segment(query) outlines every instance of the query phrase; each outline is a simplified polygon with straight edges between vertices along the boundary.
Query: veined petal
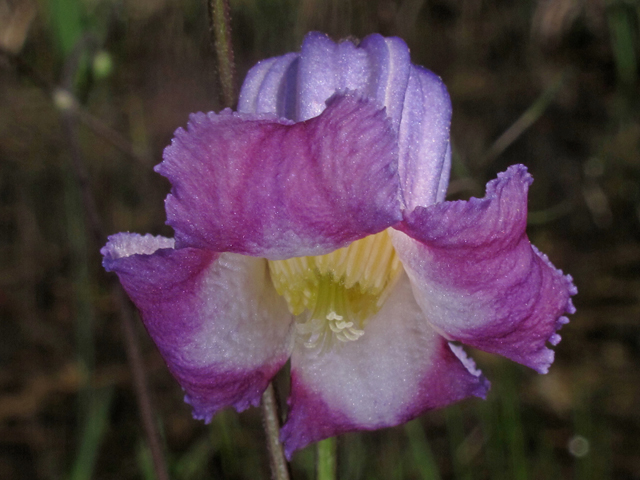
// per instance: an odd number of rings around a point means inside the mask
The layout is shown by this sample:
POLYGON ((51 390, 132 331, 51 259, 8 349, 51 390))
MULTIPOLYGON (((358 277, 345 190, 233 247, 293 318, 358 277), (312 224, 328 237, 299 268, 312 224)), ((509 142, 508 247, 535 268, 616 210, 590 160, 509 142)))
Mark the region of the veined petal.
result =
POLYGON ((450 173, 452 161, 452 151, 450 143, 449 143, 446 150, 444 162, 439 182, 437 194, 436 199, 436 203, 442 202, 445 200, 448 188, 449 182, 450 173))
POLYGON ((213 113, 192 115, 187 132, 179 128, 171 145, 165 149, 164 161, 155 169, 170 180, 173 187, 166 201, 168 223, 176 230, 176 248, 188 246, 275 259, 327 253, 363 237, 383 230, 401 219, 398 193, 396 136, 383 110, 379 110, 368 100, 350 94, 334 97, 323 114, 306 122, 291 124, 286 121, 226 111, 218 115, 213 113))
POLYGON ((395 128, 399 130, 400 123, 404 107, 405 92, 408 84, 411 67, 409 49, 404 41, 396 37, 390 37, 386 38, 378 34, 373 34, 364 38, 358 47, 368 52, 370 76, 364 91, 367 96, 375 99, 381 105, 385 106, 395 128))
POLYGON ((399 174, 402 187, 402 195, 407 210, 411 211, 420 206, 428 206, 433 204, 440 198, 444 198, 441 192, 446 192, 444 186, 448 185, 450 162, 449 134, 452 109, 448 93, 440 78, 428 70, 419 66, 412 65, 408 84, 404 98, 404 105, 399 133, 399 174))
POLYGON ((384 106, 399 137, 399 172, 403 199, 409 211, 418 206, 427 206, 444 199, 449 178, 450 162, 449 131, 451 116, 451 106, 448 92, 439 77, 426 69, 411 64, 408 47, 401 39, 394 37, 385 38, 377 34, 366 36, 357 47, 352 41, 333 42, 327 35, 312 31, 306 36, 300 54, 295 58, 285 56, 259 63, 250 72, 241 92, 241 111, 277 113, 295 121, 303 121, 317 116, 326 109, 325 101, 338 91, 353 90, 377 103, 380 107, 384 106))
POLYGON ((553 360, 553 352, 545 343, 557 344, 560 338, 556 331, 569 320, 563 314, 575 312, 570 297, 577 292, 570 276, 565 276, 551 264, 547 258, 531 245, 526 235, 527 193, 532 179, 523 165, 515 165, 487 185, 486 196, 482 199, 442 203, 408 213, 400 229, 407 233, 392 232, 392 238, 397 252, 410 279, 417 300, 431 324, 446 337, 489 352, 498 353, 545 374, 553 360))
POLYGON ((396 130, 399 126, 403 108, 404 94, 408 81, 411 66, 408 47, 401 39, 393 37, 387 38, 377 34, 369 35, 357 46, 350 41, 334 42, 325 34, 313 32, 306 36, 302 47, 298 69, 298 109, 296 120, 305 120, 319 115, 325 108, 325 101, 337 91, 353 90, 374 101, 380 106, 385 106, 396 130))
POLYGON ((367 54, 364 50, 358 48, 350 41, 335 43, 327 35, 317 32, 311 32, 305 38, 301 49, 298 70, 298 107, 296 121, 303 121, 320 115, 326 107, 325 101, 334 95, 336 91, 355 90, 364 96, 367 94, 361 88, 367 84, 369 69, 367 54))
POLYGON ((279 57, 271 58, 260 62, 251 68, 244 81, 239 98, 238 107, 238 112, 245 113, 272 113, 281 118, 295 119, 296 99, 298 54, 290 53, 279 57))
POLYGON ((288 419, 280 432, 288 458, 295 451, 312 442, 353 430, 371 430, 403 423, 430 409, 441 407, 472 395, 484 397, 489 385, 470 360, 465 358, 464 364, 450 348, 446 341, 430 327, 414 298, 406 275, 402 274, 396 286, 379 313, 370 319, 366 326, 364 335, 356 341, 336 345, 333 350, 319 353, 298 344, 294 349, 291 366, 292 386, 288 419))
POLYGON ((186 393, 185 400, 192 405, 195 417, 209 421, 216 411, 226 406, 233 406, 239 411, 258 403, 269 381, 287 360, 291 350, 292 319, 285 302, 275 291, 269 278, 266 260, 226 253, 222 254, 194 248, 173 249, 171 239, 122 233, 112 236, 102 250, 104 268, 117 273, 124 288, 139 310, 144 324, 170 369, 186 393))

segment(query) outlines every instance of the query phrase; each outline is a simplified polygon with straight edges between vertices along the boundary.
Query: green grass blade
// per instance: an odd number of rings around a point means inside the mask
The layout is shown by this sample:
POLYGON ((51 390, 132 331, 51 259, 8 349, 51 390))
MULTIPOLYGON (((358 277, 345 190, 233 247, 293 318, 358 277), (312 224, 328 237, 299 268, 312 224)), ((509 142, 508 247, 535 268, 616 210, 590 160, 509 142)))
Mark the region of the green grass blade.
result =
POLYGON ((79 450, 70 476, 70 480, 87 480, 93 478, 94 469, 99 450, 103 440, 108 424, 108 417, 113 393, 112 389, 97 391, 93 403, 88 415, 84 426, 79 450))
POLYGON ((608 21, 611 38, 611 44, 616 66, 618 77, 621 83, 632 86, 636 84, 638 75, 638 67, 633 27, 634 21, 631 8, 619 1, 619 3, 612 5, 608 12, 608 21))
POLYGON ((79 0, 49 0, 47 3, 54 41, 63 57, 67 56, 75 46, 83 31, 82 20, 82 7, 79 0))
POLYGON ((517 392, 516 381, 514 371, 514 367, 509 366, 504 369, 500 385, 502 404, 502 421, 500 426, 504 431, 509 459, 512 472, 512 478, 515 480, 527 480, 528 476, 528 469, 526 455, 523 429, 520 416, 520 404, 517 392))
POLYGON ((451 453, 454 476, 457 480, 472 480, 473 477, 472 472, 466 458, 462 453, 461 447, 463 446, 465 440, 464 423, 464 418, 460 406, 454 405, 445 409, 445 415, 451 453))
POLYGON ((317 453, 317 480, 336 480, 337 452, 337 443, 335 437, 331 437, 316 443, 317 453))
POLYGON ((210 437, 206 435, 193 442, 195 443, 174 463, 173 470, 176 479, 185 480, 190 480, 198 478, 202 478, 204 472, 206 471, 207 465, 213 454, 213 448, 210 437))
POLYGON ((479 166, 485 166, 489 164, 499 156, 541 117, 550 105, 569 76, 569 67, 564 72, 559 75, 553 83, 542 92, 539 96, 522 114, 493 144, 484 156, 479 162, 479 166))
POLYGON ((414 462, 414 464, 418 471, 421 479, 426 480, 441 480, 439 469, 435 458, 429 444, 422 425, 419 420, 415 420, 406 424, 404 429, 408 439, 410 449, 414 462))
POLYGON ((138 466, 138 468, 144 480, 157 480, 150 450, 148 446, 144 441, 140 441, 138 447, 136 454, 136 459, 138 466))
POLYGON ((505 458, 506 447, 504 435, 504 430, 500 428, 501 424, 500 406, 497 401, 496 397, 492 395, 489 399, 478 403, 478 415, 480 420, 484 441, 485 454, 486 464, 492 480, 507 480, 507 474, 505 458))

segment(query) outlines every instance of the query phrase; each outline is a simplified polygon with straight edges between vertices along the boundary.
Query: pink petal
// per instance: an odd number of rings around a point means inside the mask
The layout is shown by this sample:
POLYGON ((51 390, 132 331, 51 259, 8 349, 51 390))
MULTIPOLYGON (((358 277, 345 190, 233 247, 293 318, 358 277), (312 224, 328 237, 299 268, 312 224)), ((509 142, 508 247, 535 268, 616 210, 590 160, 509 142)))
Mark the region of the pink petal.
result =
POLYGON ((113 236, 102 250, 105 269, 117 273, 124 288, 139 310, 144 324, 170 369, 186 393, 185 400, 193 406, 194 416, 209 421, 216 411, 226 406, 233 406, 240 411, 258 403, 269 381, 287 360, 290 352, 292 318, 284 301, 275 291, 269 278, 266 260, 231 254, 220 254, 194 248, 172 249, 172 239, 121 233, 113 236))
POLYGON ((559 337, 555 332, 568 321, 563 315, 575 311, 569 297, 577 292, 570 276, 565 276, 551 264, 547 258, 531 245, 526 235, 527 191, 532 179, 523 165, 515 165, 488 184, 485 198, 442 203, 426 208, 419 208, 408 214, 401 228, 408 236, 395 231, 392 238, 397 251, 410 278, 417 301, 434 327, 449 339, 456 340, 486 351, 501 354, 545 374, 553 360, 553 353, 545 343, 557 344, 559 337))
POLYGON ((307 120, 324 112, 326 100, 339 91, 353 90, 370 99, 380 107, 384 106, 394 128, 399 134, 399 152, 398 169, 402 190, 401 195, 409 210, 444 200, 448 183, 450 167, 449 129, 451 117, 451 104, 446 88, 439 77, 426 69, 411 64, 408 46, 401 39, 394 37, 385 38, 377 34, 366 36, 358 46, 347 40, 335 43, 327 35, 313 31, 306 36, 300 53, 266 60, 250 70, 241 92, 240 110, 253 113, 272 112, 295 121, 307 120))
POLYGON ((226 112, 192 115, 187 132, 179 128, 172 143, 165 151, 164 161, 155 169, 172 182, 173 188, 166 201, 168 223, 176 230, 176 247, 188 246, 276 259, 296 256, 324 254, 365 236, 383 230, 401 219, 398 193, 396 136, 383 110, 379 110, 367 100, 347 95, 334 97, 323 114, 306 122, 295 124, 269 117, 226 112))
POLYGON ((349 431, 370 430, 401 424, 430 409, 441 407, 472 395, 484 397, 489 384, 467 358, 465 366, 450 349, 446 341, 429 326, 414 299, 407 276, 402 275, 389 298, 379 313, 371 319, 365 328, 365 334, 356 341, 336 345, 335 350, 319 354, 301 345, 296 345, 292 358, 292 387, 289 416, 280 434, 288 456, 310 443, 349 431))

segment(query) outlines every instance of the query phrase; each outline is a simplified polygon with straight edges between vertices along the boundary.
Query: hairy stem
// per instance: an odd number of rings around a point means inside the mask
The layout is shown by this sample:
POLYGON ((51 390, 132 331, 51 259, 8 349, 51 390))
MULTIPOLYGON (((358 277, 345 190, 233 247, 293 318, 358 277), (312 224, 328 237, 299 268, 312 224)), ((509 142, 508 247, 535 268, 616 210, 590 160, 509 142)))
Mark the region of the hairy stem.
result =
MULTIPOLYGON (((235 67, 230 22, 230 8, 228 0, 207 0, 209 19, 210 31, 218 59, 218 67, 220 83, 222 88, 222 101, 224 107, 232 107, 237 103, 236 92, 235 67)), ((263 416, 263 422, 266 438, 272 476, 273 480, 289 480, 290 476, 287 462, 279 439, 280 425, 279 411, 274 388, 271 382, 263 394, 261 405, 263 416)))
POLYGON ((228 0, 208 0, 208 10, 209 14, 210 30, 218 59, 219 76, 222 89, 222 96, 223 106, 231 108, 236 104, 235 71, 234 56, 231 36, 230 15, 230 9, 228 0))
POLYGON ((270 462, 272 477, 275 480, 290 480, 288 466, 281 443, 279 439, 280 423, 278 408, 274 387, 271 382, 262 396, 262 404, 263 422, 267 440, 267 446, 270 462))

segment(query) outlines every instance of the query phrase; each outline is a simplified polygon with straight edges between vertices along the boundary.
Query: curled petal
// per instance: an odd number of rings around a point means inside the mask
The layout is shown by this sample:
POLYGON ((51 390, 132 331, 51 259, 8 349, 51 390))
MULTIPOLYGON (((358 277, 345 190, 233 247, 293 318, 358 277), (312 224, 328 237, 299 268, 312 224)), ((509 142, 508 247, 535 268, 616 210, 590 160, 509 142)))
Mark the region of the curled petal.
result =
POLYGON ((298 108, 296 120, 305 120, 319 115, 325 109, 325 101, 337 91, 353 90, 373 100, 379 105, 387 107, 387 112, 397 130, 399 125, 403 107, 403 103, 411 66, 408 47, 400 38, 386 38, 376 34, 368 36, 357 46, 349 41, 335 43, 325 34, 313 32, 306 36, 302 47, 298 69, 298 108))
POLYGON ((240 111, 256 113, 271 112, 298 122, 319 116, 326 109, 325 101, 338 91, 352 90, 370 99, 380 107, 384 106, 395 130, 399 135, 399 159, 398 167, 401 183, 401 195, 409 211, 418 206, 427 206, 444 199, 449 178, 450 162, 449 135, 451 108, 448 92, 439 77, 424 68, 411 64, 409 50, 404 41, 395 37, 386 38, 376 34, 366 36, 358 46, 350 41, 333 42, 327 35, 312 31, 305 38, 301 51, 295 58, 290 54, 261 62, 250 71, 241 92, 240 111))
POLYGON ((447 192, 449 183, 450 169, 451 171, 452 154, 451 145, 449 144, 446 150, 444 161, 438 187, 436 199, 436 204, 444 201, 446 197, 447 192))
POLYGON ((565 276, 551 264, 547 258, 531 245, 526 235, 527 192, 532 179, 523 165, 515 165, 487 185, 486 196, 482 199, 442 203, 409 212, 400 228, 409 236, 394 231, 392 238, 397 251, 410 278, 417 301, 434 327, 449 339, 456 340, 486 351, 498 353, 545 374, 553 360, 553 351, 546 346, 546 342, 556 345, 560 338, 555 331, 568 321, 563 315, 575 311, 569 297, 577 293, 570 276, 565 276))
POLYGON ((402 275, 390 296, 378 314, 370 319, 363 336, 357 340, 337 345, 329 352, 318 353, 301 345, 295 346, 291 364, 292 386, 289 415, 280 435, 288 455, 312 442, 353 430, 371 430, 400 424, 414 418, 427 410, 444 406, 469 396, 485 396, 489 384, 469 359, 459 360, 460 353, 452 351, 446 341, 429 326, 415 301, 406 275, 402 275))
POLYGON ((214 113, 192 115, 187 132, 179 128, 171 145, 165 150, 164 161, 155 169, 171 181, 173 188, 166 201, 168 223, 176 230, 176 248, 188 246, 276 259, 323 254, 370 234, 379 232, 401 219, 398 193, 396 136, 383 110, 379 110, 367 100, 349 94, 331 99, 327 110, 319 117, 297 124, 248 114, 214 113))
POLYGON ((124 288, 139 310, 144 324, 172 373, 186 392, 185 400, 192 405, 195 417, 209 421, 216 411, 229 405, 241 411, 251 405, 257 405, 269 381, 287 360, 291 346, 291 316, 283 299, 277 295, 268 276, 266 260, 231 254, 221 254, 193 248, 173 249, 171 239, 122 233, 112 236, 102 251, 105 268, 118 274, 124 288))
POLYGON ((298 54, 290 53, 283 56, 271 58, 260 62, 251 69, 244 81, 238 103, 238 111, 244 113, 271 113, 283 118, 295 120, 297 77, 298 54))
POLYGON ((381 105, 385 106, 394 126, 398 130, 401 121, 404 105, 406 91, 412 66, 410 60, 409 50, 405 42, 399 38, 395 37, 386 38, 378 34, 373 34, 364 38, 359 47, 367 52, 368 56, 370 73, 368 81, 364 91, 369 98, 373 98, 381 105))
POLYGON ((326 35, 318 32, 311 32, 305 37, 300 54, 300 59, 298 69, 298 99, 296 121, 303 121, 320 115, 326 107, 325 101, 334 95, 336 91, 349 90, 356 90, 366 96, 362 88, 367 83, 369 72, 368 59, 365 51, 358 48, 350 41, 335 43, 326 35))
POLYGON ((446 190, 444 186, 448 185, 450 165, 449 134, 452 108, 447 90, 440 78, 428 70, 412 64, 408 85, 404 97, 404 105, 399 133, 399 173, 403 199, 407 210, 411 211, 419 206, 428 206, 436 202, 446 190))

